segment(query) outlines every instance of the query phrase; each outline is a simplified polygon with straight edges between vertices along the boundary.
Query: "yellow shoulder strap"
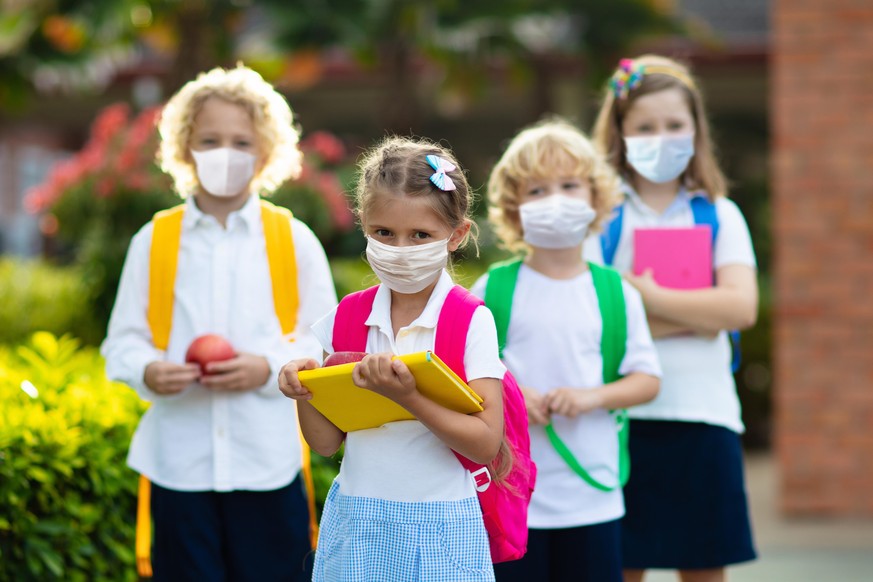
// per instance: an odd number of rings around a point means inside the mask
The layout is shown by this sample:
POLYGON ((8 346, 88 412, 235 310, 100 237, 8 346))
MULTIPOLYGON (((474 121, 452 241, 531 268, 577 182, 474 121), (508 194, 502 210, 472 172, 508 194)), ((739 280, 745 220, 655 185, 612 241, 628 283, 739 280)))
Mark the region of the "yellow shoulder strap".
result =
POLYGON ((180 205, 160 212, 153 217, 153 229, 149 265, 149 297, 147 317, 153 338, 153 343, 159 350, 166 350, 169 342, 170 331, 172 326, 173 295, 181 237, 181 229, 185 206, 180 205))
MULTIPOLYGON (((155 346, 164 351, 168 346, 172 320, 174 289, 181 238, 181 229, 185 206, 180 205, 155 214, 149 265, 149 297, 147 318, 155 346)), ((288 210, 261 199, 261 213, 273 290, 274 306, 283 334, 292 341, 297 319, 299 300, 297 285, 297 268, 291 226, 292 213, 288 210)), ((147 579, 152 576, 150 553, 151 540, 150 481, 144 476, 140 476, 138 498, 135 549, 138 575, 147 579)), ((310 448, 300 433, 302 452, 302 471, 309 504, 311 546, 315 550, 318 534, 310 448)))
POLYGON ((261 200, 262 220, 268 260, 271 276, 275 310, 284 335, 293 341, 293 333, 296 327, 299 300, 297 286, 297 268, 292 235, 291 224, 292 214, 287 208, 279 207, 265 200, 261 200))

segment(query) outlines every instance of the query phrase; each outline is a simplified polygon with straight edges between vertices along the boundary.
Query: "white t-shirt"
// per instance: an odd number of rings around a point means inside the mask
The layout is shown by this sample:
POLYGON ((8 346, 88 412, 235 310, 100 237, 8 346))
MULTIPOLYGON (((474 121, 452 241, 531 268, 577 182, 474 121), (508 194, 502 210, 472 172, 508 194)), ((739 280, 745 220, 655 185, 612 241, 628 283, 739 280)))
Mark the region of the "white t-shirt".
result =
MULTIPOLYGON (((515 289, 503 361, 520 384, 544 393, 559 387, 594 388, 603 385, 601 347, 602 321, 591 273, 587 272, 568 280, 552 279, 522 264, 515 289)), ((537 466, 537 480, 528 513, 528 525, 532 528, 565 528, 595 524, 620 518, 625 513, 621 488, 606 493, 593 488, 580 478, 557 453, 540 425, 530 425, 531 455, 537 466)), ((590 474, 601 483, 612 485, 617 482, 618 448, 616 421, 606 409, 600 409, 572 418, 555 415, 552 419, 555 430, 590 474)), ((660 370, 639 293, 628 284, 624 284, 628 330, 625 356, 618 371, 623 375, 637 371, 659 377, 660 370)), ((487 273, 474 284, 471 292, 483 298, 488 277, 487 273)))
MULTIPOLYGON (((337 479, 343 494, 397 501, 454 501, 477 495, 471 476, 450 449, 418 420, 387 423, 378 428, 349 432, 346 437, 344 457, 337 479)), ((390 352, 399 355, 434 349, 435 330, 443 303, 454 282, 444 270, 421 315, 409 325, 400 329, 395 339, 390 316, 390 292, 383 284, 377 291, 371 313, 366 322, 369 327, 366 349, 368 353, 390 352)), ((499 359, 495 325, 491 311, 480 306, 474 313, 466 340, 464 363, 468 381, 483 378, 503 379, 505 368, 499 359)), ((332 353, 333 326, 336 313, 335 309, 311 328, 327 353, 332 353)))
POLYGON ((166 353, 155 348, 146 315, 149 290, 149 261, 154 223, 148 223, 131 239, 106 338, 101 348, 108 377, 129 385, 152 404, 140 421, 130 447, 127 464, 157 484, 179 491, 273 490, 289 484, 302 467, 295 403, 279 392, 277 376, 282 365, 291 359, 322 356, 320 345, 310 330, 311 324, 336 305, 336 295, 327 259, 319 240, 304 223, 292 218, 292 232, 298 275, 299 310, 292 342, 284 337, 276 314, 258 196, 252 196, 240 210, 230 214, 223 228, 215 218, 200 211, 192 197, 186 201, 175 283, 171 333, 166 353), (269 380, 259 389, 242 392, 212 391, 196 382, 175 395, 159 395, 144 386, 144 370, 149 363, 163 360, 183 364, 187 347, 196 336, 213 332, 227 337, 238 351, 264 356, 270 364, 269 380))
MULTIPOLYGON (((738 433, 744 430, 735 382, 731 370, 732 350, 727 332, 722 330, 715 338, 688 336, 662 338, 655 341, 663 370, 660 394, 651 402, 634 408, 628 412, 632 418, 702 422, 725 427, 738 433)), ((628 190, 624 209, 621 235, 612 265, 621 272, 631 272, 633 261, 633 230, 639 228, 693 226, 694 219, 690 204, 691 196, 682 189, 668 209, 661 215, 645 204, 635 192, 628 190)), ((713 265, 715 269, 728 265, 745 265, 755 268, 756 263, 748 227, 738 207, 729 199, 722 197, 716 200, 716 209, 719 225, 713 256, 713 265)), ((589 261, 603 263, 602 250, 599 236, 592 236, 586 241, 585 256, 589 261)))

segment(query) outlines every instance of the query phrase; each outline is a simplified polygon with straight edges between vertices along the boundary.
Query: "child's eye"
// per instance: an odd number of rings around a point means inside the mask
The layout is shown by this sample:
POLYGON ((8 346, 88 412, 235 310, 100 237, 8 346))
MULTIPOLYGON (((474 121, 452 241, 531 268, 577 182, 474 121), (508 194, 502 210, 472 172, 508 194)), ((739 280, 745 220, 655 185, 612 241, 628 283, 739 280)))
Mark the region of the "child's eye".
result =
POLYGON ((537 187, 533 187, 528 190, 528 195, 531 196, 536 196, 541 194, 544 192, 544 188, 539 186, 535 186, 537 187))
POLYGON ((414 233, 413 238, 414 238, 418 240, 423 240, 431 237, 431 235, 427 233, 422 231, 417 231, 419 232, 414 233))
POLYGON ((374 229, 374 234, 380 237, 387 237, 391 236, 391 231, 390 231, 386 229, 374 229))
POLYGON ((581 186, 580 182, 576 181, 569 181, 571 182, 566 182, 562 184, 562 188, 566 190, 572 190, 577 189, 581 186))
POLYGON ((677 131, 684 130, 685 128, 685 124, 684 122, 680 122, 676 121, 678 122, 670 122, 668 125, 668 129, 671 131, 677 131))
POLYGON ((252 143, 248 141, 240 140, 236 142, 235 141, 235 146, 240 149, 247 149, 251 147, 252 143))
POLYGON ((651 133, 655 131, 654 125, 650 124, 643 124, 636 127, 636 132, 639 133, 651 133))

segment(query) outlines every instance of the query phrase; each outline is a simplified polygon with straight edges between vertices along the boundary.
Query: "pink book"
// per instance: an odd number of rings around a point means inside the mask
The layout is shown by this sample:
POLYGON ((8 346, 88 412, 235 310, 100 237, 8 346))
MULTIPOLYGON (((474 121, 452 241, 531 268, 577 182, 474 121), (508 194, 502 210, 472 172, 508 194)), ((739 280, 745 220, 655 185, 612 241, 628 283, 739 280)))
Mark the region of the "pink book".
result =
POLYGON ((634 230, 634 257, 633 272, 638 276, 648 269, 652 269, 655 281, 661 286, 677 289, 692 289, 710 287, 713 283, 712 250, 712 233, 709 225, 700 225, 692 227, 666 228, 638 228, 634 230))

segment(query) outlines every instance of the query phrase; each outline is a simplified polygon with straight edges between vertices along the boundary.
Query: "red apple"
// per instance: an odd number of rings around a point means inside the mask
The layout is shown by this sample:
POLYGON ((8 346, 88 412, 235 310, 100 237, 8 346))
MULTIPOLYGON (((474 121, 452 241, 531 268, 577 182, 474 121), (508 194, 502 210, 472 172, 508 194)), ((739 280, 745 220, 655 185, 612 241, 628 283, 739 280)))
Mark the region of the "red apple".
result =
POLYGON ((199 365, 202 374, 207 374, 206 365, 212 362, 228 360, 236 356, 236 352, 233 347, 226 339, 219 335, 215 334, 207 334, 195 338, 187 349, 185 360, 188 363, 195 363, 199 365))
POLYGON ((354 362, 357 362, 363 359, 367 354, 366 352, 348 351, 338 351, 331 354, 324 360, 323 367, 338 365, 354 362))

